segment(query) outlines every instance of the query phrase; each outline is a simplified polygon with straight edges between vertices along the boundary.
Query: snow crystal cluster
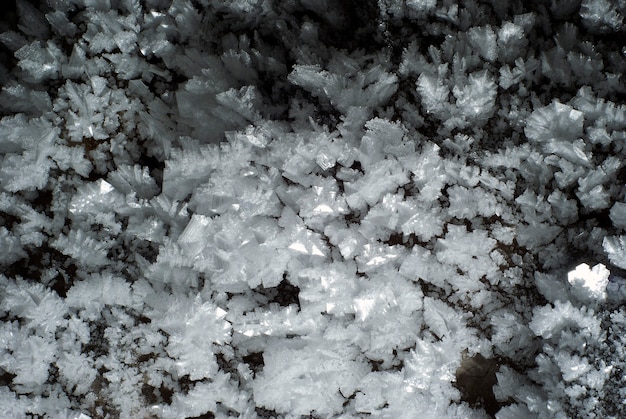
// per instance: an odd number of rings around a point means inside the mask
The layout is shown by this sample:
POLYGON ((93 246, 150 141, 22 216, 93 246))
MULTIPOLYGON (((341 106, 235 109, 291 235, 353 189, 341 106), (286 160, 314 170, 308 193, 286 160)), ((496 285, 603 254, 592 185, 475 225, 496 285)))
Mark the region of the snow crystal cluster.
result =
POLYGON ((38 3, 19 0, 0 26, 0 417, 109 418, 275 417, 488 418, 626 418, 626 122, 625 2, 604 0, 361 0, 48 0, 38 3))

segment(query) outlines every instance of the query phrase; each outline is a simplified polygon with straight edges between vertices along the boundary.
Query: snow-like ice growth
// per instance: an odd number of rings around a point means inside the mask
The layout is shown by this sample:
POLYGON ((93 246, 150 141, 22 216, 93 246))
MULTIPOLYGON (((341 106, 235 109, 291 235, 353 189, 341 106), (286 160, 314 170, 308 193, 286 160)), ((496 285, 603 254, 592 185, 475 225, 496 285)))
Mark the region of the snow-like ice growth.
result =
POLYGON ((589 316, 586 309, 579 309, 574 307, 569 301, 565 303, 557 301, 553 306, 549 305, 542 307, 536 308, 533 313, 533 318, 529 325, 532 331, 537 335, 549 339, 557 339, 560 334, 569 328, 576 328, 582 331, 591 338, 595 339, 599 339, 602 334, 601 322, 596 318, 589 316))
POLYGON ((534 2, 438 2, 434 0, 327 1, 49 0, 45 5, 19 0, 1 22, 0 85, 0 417, 138 417, 401 417, 626 417, 623 386, 626 283, 626 215, 622 165, 626 152, 626 108, 621 103, 625 62, 619 41, 626 8, 605 0, 534 2), (484 388, 467 384, 468 365, 491 366, 484 388), (580 260, 604 261, 594 267, 569 265, 580 260))
POLYGON ((324 415, 335 415, 341 412, 344 401, 342 394, 349 395, 354 393, 359 383, 369 369, 364 363, 353 360, 356 348, 328 344, 313 340, 299 340, 288 343, 278 341, 267 346, 263 356, 265 365, 262 376, 255 380, 253 388, 255 398, 260 405, 275 410, 292 412, 297 415, 306 415, 312 410, 324 415))

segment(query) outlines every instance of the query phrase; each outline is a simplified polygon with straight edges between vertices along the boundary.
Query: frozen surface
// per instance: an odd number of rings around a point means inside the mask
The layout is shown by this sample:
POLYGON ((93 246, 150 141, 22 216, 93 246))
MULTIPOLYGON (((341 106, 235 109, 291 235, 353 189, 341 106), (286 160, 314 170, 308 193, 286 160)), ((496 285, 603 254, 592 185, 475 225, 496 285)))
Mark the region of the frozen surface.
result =
POLYGON ((626 157, 625 59, 621 43, 626 6, 606 0, 534 2, 405 0, 356 1, 158 0, 49 0, 40 4, 18 0, 15 12, 0 16, 0 242, 0 417, 118 418, 255 417, 500 418, 626 418, 624 382, 626 318, 626 196, 623 162, 626 157), (478 381, 468 365, 488 373, 478 381))

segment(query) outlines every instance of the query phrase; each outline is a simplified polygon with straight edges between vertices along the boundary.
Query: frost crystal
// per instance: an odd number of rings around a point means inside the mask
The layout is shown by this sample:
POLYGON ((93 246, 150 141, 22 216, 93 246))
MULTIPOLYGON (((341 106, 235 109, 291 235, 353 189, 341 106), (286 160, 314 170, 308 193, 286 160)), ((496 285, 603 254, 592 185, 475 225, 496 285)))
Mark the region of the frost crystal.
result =
POLYGON ((550 105, 533 111, 526 123, 525 135, 529 138, 538 142, 546 142, 552 140, 563 140, 572 141, 581 135, 583 126, 584 117, 583 113, 567 105, 555 101, 550 105))
POLYGON ((256 399, 261 405, 279 412, 289 412, 300 415, 308 414, 313 411, 321 415, 331 415, 339 413, 342 409, 343 399, 342 394, 352 394, 369 369, 364 364, 352 360, 355 354, 353 348, 342 348, 324 345, 314 341, 296 341, 292 343, 283 342, 268 346, 264 355, 265 365, 263 375, 255 381, 253 390, 256 399))
POLYGON ((613 236, 614 237, 605 237, 603 241, 603 246, 604 250, 608 255, 610 261, 615 265, 623 269, 626 269, 626 246, 625 237, 621 236, 617 237, 613 236))
POLYGON ((608 32, 617 31, 623 28, 623 6, 621 6, 621 10, 617 8, 618 7, 607 0, 584 0, 581 4, 581 9, 580 14, 586 27, 592 30, 600 32, 608 32))
POLYGON ((587 335, 594 339, 599 339, 601 335, 601 326, 599 320, 591 316, 589 316, 585 309, 576 309, 570 302, 562 303, 557 301, 553 306, 546 306, 535 309, 533 314, 533 318, 529 326, 536 335, 549 339, 557 339, 563 331, 565 329, 572 327, 582 331, 587 335))
POLYGON ((427 111, 434 114, 442 119, 446 116, 445 111, 447 110, 448 98, 450 91, 443 83, 441 79, 435 76, 430 76, 425 74, 421 74, 418 80, 417 89, 421 96, 424 105, 427 111))
POLYGON ((482 57, 488 61, 495 61, 497 53, 496 46, 496 35, 491 27, 488 25, 485 27, 477 27, 471 28, 468 35, 472 46, 477 49, 482 57))
POLYGON ((489 255, 496 242, 495 240, 487 236, 487 232, 478 230, 468 233, 465 227, 449 225, 449 231, 444 239, 438 239, 436 249, 437 259, 442 262, 452 264, 458 266, 461 270, 466 272, 473 279, 477 279, 484 275, 490 276, 495 273, 497 267, 493 262, 489 255))
POLYGON ((213 345, 222 345, 230 341, 231 326, 229 322, 225 321, 226 311, 209 303, 202 303, 199 297, 192 301, 186 300, 180 300, 164 311, 156 312, 151 316, 157 326, 168 334, 169 340, 166 350, 169 356, 176 360, 175 364, 177 372, 182 376, 189 374, 191 381, 211 377, 217 372, 217 363, 214 357, 213 345))

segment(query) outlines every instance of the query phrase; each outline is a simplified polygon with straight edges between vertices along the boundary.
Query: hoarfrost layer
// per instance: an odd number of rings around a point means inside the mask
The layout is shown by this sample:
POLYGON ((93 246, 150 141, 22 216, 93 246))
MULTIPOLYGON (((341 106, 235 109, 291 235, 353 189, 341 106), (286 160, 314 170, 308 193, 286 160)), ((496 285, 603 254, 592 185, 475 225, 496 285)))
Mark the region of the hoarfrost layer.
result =
POLYGON ((50 0, 39 6, 18 0, 15 21, 2 22, 0 80, 0 416, 103 417, 362 417, 625 417, 623 384, 626 283, 626 209, 623 161, 626 152, 625 57, 617 40, 624 30, 625 5, 601 0, 544 3, 453 1, 270 1, 50 0))

